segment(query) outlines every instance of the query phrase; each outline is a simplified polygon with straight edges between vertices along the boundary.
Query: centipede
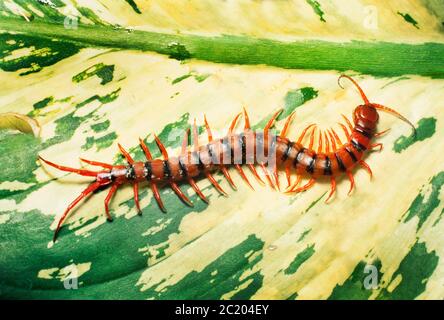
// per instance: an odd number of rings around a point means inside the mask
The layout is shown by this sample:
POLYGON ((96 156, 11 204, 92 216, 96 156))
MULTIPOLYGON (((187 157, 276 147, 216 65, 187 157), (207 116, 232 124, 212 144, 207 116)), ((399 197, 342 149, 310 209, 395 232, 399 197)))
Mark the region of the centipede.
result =
POLYGON ((365 169, 372 178, 373 174, 371 168, 363 159, 366 153, 374 149, 383 150, 383 144, 373 141, 390 130, 376 132, 380 111, 394 115, 411 126, 415 136, 416 130, 413 124, 396 110, 377 103, 370 102, 360 85, 351 76, 339 75, 338 84, 342 88, 341 79, 347 79, 355 86, 363 101, 352 113, 352 120, 342 114, 343 121, 338 123, 346 138, 344 142, 333 128, 318 130, 317 124, 310 124, 303 129, 295 142, 286 137, 296 111, 289 114, 280 133, 276 135, 271 129, 283 110, 276 111, 271 117, 262 130, 253 130, 246 109, 235 116, 228 129, 227 135, 215 140, 205 115, 204 122, 208 140, 207 144, 199 144, 199 136, 196 122, 185 132, 180 154, 176 156, 170 156, 161 140, 154 133, 154 139, 162 155, 162 159, 154 159, 146 143, 139 137, 139 142, 147 161, 136 161, 118 142, 118 148, 128 164, 116 165, 80 158, 82 162, 101 169, 95 171, 83 168, 73 168, 57 164, 38 156, 41 161, 59 170, 93 178, 92 182, 72 201, 58 219, 53 238, 55 242, 64 222, 75 207, 95 191, 110 188, 104 200, 105 213, 108 221, 113 221, 109 207, 111 199, 121 185, 132 184, 135 206, 139 214, 142 214, 139 198, 139 184, 146 181, 161 211, 167 212, 159 192, 160 188, 170 187, 187 206, 194 207, 193 203, 180 188, 181 184, 189 184, 202 201, 209 203, 208 199, 196 183, 197 179, 206 178, 222 196, 229 196, 213 175, 219 171, 235 191, 237 188, 228 169, 232 166, 251 189, 255 189, 243 170, 247 168, 261 185, 269 184, 272 189, 291 195, 306 191, 314 186, 316 182, 322 179, 330 179, 330 191, 325 200, 327 204, 335 194, 337 179, 343 175, 350 181, 349 196, 355 188, 354 176, 355 168, 365 169), (243 114, 244 120, 244 127, 242 132, 236 134, 235 129, 239 119, 243 114), (286 174, 286 187, 281 186, 279 173, 286 174), (308 139, 308 145, 303 145, 304 138, 308 139), (262 170, 263 176, 259 175, 258 170, 262 170), (317 140, 317 148, 313 147, 317 140))

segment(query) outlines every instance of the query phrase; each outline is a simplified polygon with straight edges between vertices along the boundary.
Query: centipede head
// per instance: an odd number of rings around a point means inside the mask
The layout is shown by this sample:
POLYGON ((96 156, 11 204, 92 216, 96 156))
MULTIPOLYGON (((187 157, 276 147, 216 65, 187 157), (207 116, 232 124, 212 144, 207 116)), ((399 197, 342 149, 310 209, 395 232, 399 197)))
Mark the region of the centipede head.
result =
POLYGON ((341 75, 338 79, 338 83, 341 88, 343 88, 340 82, 341 78, 346 78, 352 82, 358 90, 364 102, 364 104, 356 107, 354 111, 353 116, 355 124, 373 131, 376 127, 379 117, 378 110, 386 112, 391 114, 397 117, 408 124, 412 127, 413 136, 416 136, 416 129, 412 123, 406 118, 394 109, 384 106, 380 104, 370 102, 362 89, 359 85, 354 79, 349 76, 345 75, 341 75))

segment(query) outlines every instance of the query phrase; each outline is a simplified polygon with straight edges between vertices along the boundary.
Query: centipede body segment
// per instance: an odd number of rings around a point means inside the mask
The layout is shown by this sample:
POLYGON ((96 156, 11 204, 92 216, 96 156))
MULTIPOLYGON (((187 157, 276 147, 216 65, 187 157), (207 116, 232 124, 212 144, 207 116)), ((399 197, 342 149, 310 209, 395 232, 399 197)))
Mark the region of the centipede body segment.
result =
POLYGON ((251 128, 249 118, 245 109, 234 118, 225 137, 215 139, 205 116, 204 121, 208 138, 208 144, 199 144, 197 125, 195 121, 191 130, 187 130, 184 136, 181 152, 178 156, 170 156, 159 138, 154 135, 156 143, 161 152, 163 159, 153 159, 150 150, 143 140, 139 139, 140 145, 146 157, 146 162, 135 161, 127 151, 118 143, 120 151, 127 161, 127 165, 114 165, 80 158, 84 163, 101 168, 97 171, 72 168, 56 164, 39 156, 40 160, 57 169, 95 178, 93 182, 69 205, 58 221, 53 240, 55 241, 62 225, 73 208, 83 199, 100 188, 109 187, 108 193, 104 201, 105 211, 108 220, 113 220, 109 211, 109 203, 121 184, 132 184, 136 209, 141 213, 139 201, 139 183, 147 181, 161 210, 167 212, 158 189, 169 186, 186 205, 193 206, 192 202, 180 189, 179 183, 188 183, 203 202, 209 202, 196 183, 196 179, 206 177, 220 194, 227 196, 226 192, 213 176, 215 171, 220 171, 225 177, 232 188, 237 188, 227 168, 232 165, 249 187, 254 188, 244 171, 244 167, 248 168, 259 183, 270 185, 273 189, 281 190, 282 186, 279 177, 279 172, 284 172, 286 177, 286 188, 284 192, 291 195, 308 190, 320 179, 329 179, 331 186, 330 191, 325 201, 329 201, 335 192, 337 176, 346 175, 350 182, 349 195, 353 190, 355 185, 352 171, 355 166, 360 166, 372 176, 371 168, 363 159, 365 152, 375 148, 382 149, 382 144, 371 141, 388 130, 377 133, 376 128, 379 118, 378 111, 389 112, 409 124, 416 133, 412 123, 396 111, 383 105, 370 102, 362 89, 355 80, 343 74, 338 80, 345 78, 351 81, 359 91, 364 103, 354 109, 351 122, 346 116, 342 115, 344 123, 338 123, 347 140, 343 142, 334 128, 322 131, 314 124, 308 125, 301 133, 295 142, 286 137, 290 124, 294 117, 294 112, 289 115, 279 135, 273 134, 270 130, 281 111, 276 111, 263 129, 255 132, 251 128), (243 113, 245 124, 242 133, 235 133, 235 127, 243 113), (193 148, 188 147, 188 137, 191 131, 193 148), (305 137, 310 141, 307 147, 302 144, 305 137), (265 181, 260 177, 257 168, 264 173, 265 181), (301 185, 302 177, 307 177, 308 181, 301 185), (295 171, 296 179, 291 178, 295 171))

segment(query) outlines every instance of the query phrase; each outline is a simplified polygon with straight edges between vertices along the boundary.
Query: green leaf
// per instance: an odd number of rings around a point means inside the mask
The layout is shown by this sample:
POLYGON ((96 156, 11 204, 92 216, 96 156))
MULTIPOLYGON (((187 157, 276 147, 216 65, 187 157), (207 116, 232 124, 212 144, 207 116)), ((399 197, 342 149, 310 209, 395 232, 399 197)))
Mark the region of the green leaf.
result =
MULTIPOLYGON (((301 1, 301 6, 289 1, 246 2, 132 1, 39 1, 11 0, 0 2, 0 228, 0 298, 9 299, 442 299, 441 258, 444 229, 442 191, 444 168, 439 154, 444 151, 443 126, 444 79, 443 7, 436 2, 405 2, 401 8, 388 8, 385 2, 375 2, 370 11, 366 1, 356 1, 353 6, 323 1, 301 1), (317 178, 315 186, 306 192, 288 195, 257 183, 248 170, 244 171, 256 190, 249 189, 233 167, 229 169, 238 190, 233 190, 220 172, 213 175, 230 196, 223 198, 205 178, 195 179, 210 204, 203 203, 186 181, 179 186, 195 205, 187 208, 167 185, 158 185, 167 213, 160 212, 148 182, 139 183, 142 216, 137 216, 132 185, 120 185, 109 206, 114 222, 107 223, 104 204, 109 188, 99 189, 73 209, 54 244, 52 239, 58 220, 68 206, 94 180, 52 168, 38 160, 38 156, 65 166, 102 170, 80 162, 79 157, 111 164, 127 164, 116 146, 119 142, 136 161, 147 161, 138 139, 145 141, 155 159, 161 156, 153 136, 157 134, 172 157, 180 154, 184 132, 197 122, 200 145, 208 143, 204 119, 206 115, 215 140, 224 136, 233 118, 246 107, 253 128, 261 130, 277 110, 283 109, 272 129, 279 133, 290 114, 295 113, 287 138, 296 142, 304 128, 315 122, 319 133, 333 128, 344 142, 346 137, 337 123, 353 117, 354 108, 363 102, 351 83, 336 84, 341 72, 352 76, 362 87, 369 100, 397 110, 417 126, 417 137, 411 137, 408 125, 381 111, 377 131, 392 129, 376 141, 385 144, 381 152, 367 152, 365 158, 375 177, 371 181, 359 165, 352 172, 357 186, 349 197, 349 179, 338 176, 336 194, 326 203, 331 179, 317 178), (377 287, 367 288, 368 270, 376 271, 377 287), (369 27, 368 19, 372 12, 380 14, 376 30, 369 27)), ((279 171, 281 191, 288 185, 283 169, 279 171)), ((312 142, 317 150, 320 137, 317 132, 312 142)), ((301 142, 308 147, 311 130, 301 142)))

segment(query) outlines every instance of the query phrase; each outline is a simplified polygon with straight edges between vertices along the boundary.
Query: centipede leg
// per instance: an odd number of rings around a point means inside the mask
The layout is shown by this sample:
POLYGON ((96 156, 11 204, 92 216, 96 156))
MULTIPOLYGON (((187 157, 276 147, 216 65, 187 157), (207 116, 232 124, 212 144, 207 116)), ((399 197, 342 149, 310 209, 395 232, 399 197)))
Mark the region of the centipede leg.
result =
POLYGON ((232 188, 235 190, 237 190, 237 187, 232 179, 230 174, 226 167, 224 165, 220 165, 220 169, 227 180, 232 188))
POLYGON ((153 193, 155 199, 158 205, 162 212, 166 213, 167 211, 164 205, 159 192, 157 184, 153 182, 151 182, 150 187, 153 193))
POLYGON ((194 119, 193 128, 193 139, 194 151, 197 152, 199 151, 199 147, 198 134, 198 129, 196 123, 196 119, 194 119))
MULTIPOLYGON (((150 183, 150 187, 153 193, 153 195, 158 205, 162 212, 166 213, 167 211, 164 205, 159 192, 157 184, 155 182, 151 181, 150 183)), ((148 161, 152 160, 152 156, 150 151, 148 147, 141 138, 138 139, 148 161)))
POLYGON ((148 160, 152 160, 152 156, 150 151, 149 149, 143 140, 139 137, 139 141, 140 145, 142 148, 147 159, 148 160))
POLYGON ((372 149, 379 148, 378 152, 379 150, 379 152, 383 150, 383 144, 381 143, 375 143, 377 144, 373 144, 369 145, 369 149, 372 149))
POLYGON ((118 183, 113 183, 104 201, 105 211, 105 212, 107 216, 107 220, 111 222, 113 219, 109 211, 109 203, 116 191, 119 185, 118 183))
POLYGON ((137 183, 133 183, 133 185, 134 201, 139 215, 142 215, 142 212, 139 201, 139 192, 138 183, 136 182, 137 183))
POLYGON ((308 148, 311 149, 313 148, 314 142, 315 133, 317 129, 316 125, 311 132, 310 136, 310 140, 308 148))
POLYGON ((235 164, 234 166, 242 178, 252 190, 254 190, 253 186, 252 186, 244 172, 242 168, 239 164, 235 164))
POLYGON ((164 160, 168 160, 169 157, 167 151, 165 147, 158 137, 154 133, 154 137, 157 145, 164 159, 164 160))
POLYGON ((337 147, 335 139, 333 135, 329 129, 328 131, 328 135, 329 133, 330 140, 332 147, 333 151, 336 151, 337 149, 337 147))
POLYGON ((189 178, 188 181, 191 186, 196 193, 204 202, 208 204, 209 202, 209 201, 201 191, 195 181, 191 178, 189 178))
POLYGON ((134 162, 133 158, 130 155, 120 144, 121 143, 118 143, 118 147, 121 152, 129 164, 133 164, 134 162))
POLYGON ((323 134, 322 130, 320 130, 319 135, 318 144, 318 148, 317 152, 320 153, 323 151, 323 134))
POLYGON ((289 126, 294 116, 295 112, 294 110, 288 117, 280 134, 280 135, 281 138, 285 138, 288 132, 289 126))
POLYGON ((372 179, 373 175, 372 171, 369 165, 363 160, 359 160, 359 162, 358 162, 361 166, 362 167, 369 173, 370 179, 372 179))
POLYGON ((306 184, 296 189, 291 191, 291 193, 299 193, 307 190, 313 186, 315 184, 316 180, 313 178, 311 178, 306 184))
POLYGON ((228 131, 228 135, 232 134, 239 118, 242 114, 243 113, 240 113, 236 115, 231 124, 228 131))
POLYGON ((276 186, 278 191, 281 191, 280 186, 279 176, 277 170, 276 166, 274 170, 273 169, 273 174, 275 181, 276 186))
POLYGON ((287 182, 287 190, 291 185, 291 167, 292 166, 288 165, 285 167, 285 171, 287 182))
POLYGON ((183 193, 175 182, 170 182, 170 185, 173 190, 184 203, 191 207, 194 207, 194 205, 184 193, 183 193))
MULTIPOLYGON (((239 164, 236 164, 235 167, 243 179, 252 190, 254 190, 253 186, 251 184, 245 174, 243 170, 239 164)), ((230 126, 228 131, 228 135, 231 135, 233 132, 239 118, 242 114, 243 113, 238 113, 232 122, 230 126)))
MULTIPOLYGON (((253 164, 249 163, 251 164, 247 164, 247 166, 250 170, 259 183, 263 185, 264 183, 260 176, 258 174, 253 164)), ((251 128, 249 117, 245 107, 243 109, 245 125, 244 123, 244 131, 249 131, 251 128)))
POLYGON ((207 120, 206 115, 204 115, 204 121, 207 133, 209 143, 210 142, 213 140, 213 139, 211 130, 207 120))
POLYGON ((353 132, 354 128, 350 120, 343 114, 341 114, 341 115, 347 124, 350 131, 351 132, 353 132))
POLYGON ((338 135, 334 129, 331 129, 331 131, 334 137, 337 144, 337 145, 341 146, 343 144, 341 140, 338 135))
POLYGON ((298 174, 297 173, 296 180, 289 188, 286 188, 288 189, 284 192, 287 193, 292 193, 294 190, 300 183, 302 179, 302 175, 298 174))
MULTIPOLYGON (((228 170, 227 169, 222 163, 219 168, 229 183, 231 187, 235 190, 237 190, 237 187, 231 177, 228 170)), ((213 140, 212 132, 207 120, 206 115, 204 115, 204 121, 207 133, 208 138, 208 142, 212 142, 213 140)))
POLYGON ((346 173, 350 181, 350 188, 348 194, 349 195, 350 195, 354 188, 355 184, 354 178, 351 172, 350 171, 346 171, 346 173))
POLYGON ((259 164, 259 165, 261 168, 271 188, 275 189, 275 186, 272 180, 271 180, 269 171, 266 169, 265 164, 261 163, 263 164, 259 164))
POLYGON ((280 109, 274 114, 273 115, 266 125, 263 132, 264 132, 264 134, 265 140, 268 136, 269 129, 273 126, 273 125, 277 117, 282 113, 283 109, 280 109))
POLYGON ((311 127, 315 126, 315 124, 310 124, 310 125, 305 128, 304 128, 299 137, 297 141, 297 143, 301 143, 303 139, 304 138, 306 133, 311 127))
POLYGON ((336 181, 334 177, 331 177, 331 189, 329 194, 326 200, 325 199, 325 203, 327 203, 331 197, 332 197, 335 192, 336 188, 336 181))
POLYGON ((330 151, 330 143, 326 132, 324 132, 324 137, 325 147, 326 153, 329 153, 330 151))
POLYGON ((186 154, 188 145, 188 137, 190 130, 189 128, 185 131, 184 136, 182 143, 181 154, 184 155, 186 154))
MULTIPOLYGON (((209 201, 204 195, 199 188, 195 182, 194 179, 190 178, 188 178, 188 182, 196 193, 204 202, 208 204, 210 202, 209 201)), ((190 131, 189 127, 185 132, 182 144, 182 148, 181 155, 186 155, 188 144, 188 136, 190 131)), ((208 127, 208 131, 211 137, 211 133, 208 127)), ((206 121, 206 117, 205 119, 206 125, 208 125, 206 121)))
POLYGON ((98 182, 93 182, 95 183, 90 184, 87 188, 83 190, 79 196, 69 205, 63 214, 61 218, 60 218, 53 236, 53 242, 55 242, 58 234, 61 228, 61 226, 64 221, 71 210, 83 199, 96 190, 100 187, 106 185, 106 184, 98 182))
POLYGON ((243 107, 244 119, 245 123, 244 126, 244 130, 246 131, 251 129, 249 117, 245 107, 243 107))
POLYGON ((209 172, 206 172, 205 175, 213 185, 219 192, 220 193, 225 196, 229 196, 228 195, 219 184, 209 172))
POLYGON ((390 131, 390 128, 387 129, 382 131, 374 134, 374 137, 379 137, 383 135, 389 131, 390 131))
MULTIPOLYGON (((269 149, 269 131, 273 125, 277 118, 283 111, 283 109, 281 109, 276 112, 273 115, 266 125, 263 132, 264 141, 264 145, 267 146, 268 151, 269 149)), ((276 182, 276 186, 274 184, 270 176, 271 174, 267 172, 267 171, 264 166, 264 164, 260 164, 268 181, 270 185, 275 190, 277 185, 277 190, 280 190, 279 182, 277 172, 273 172, 273 176, 274 176, 276 182)), ((285 135, 292 117, 292 115, 290 115, 289 120, 288 118, 284 126, 283 133, 285 135)))
POLYGON ((344 124, 340 123, 337 124, 342 128, 342 129, 348 141, 350 139, 350 135, 348 131, 346 126, 344 124))
MULTIPOLYGON (((139 200, 138 187, 138 183, 134 183, 133 186, 134 199, 136 207, 138 211, 138 214, 141 215, 142 213, 140 206, 139 200)), ((133 164, 134 162, 133 158, 130 155, 119 143, 118 146, 121 152, 124 156, 129 164, 133 164)))
POLYGON ((247 166, 255 177, 260 184, 262 185, 266 184, 264 182, 259 175, 256 170, 256 169, 253 164, 247 164, 247 166))

